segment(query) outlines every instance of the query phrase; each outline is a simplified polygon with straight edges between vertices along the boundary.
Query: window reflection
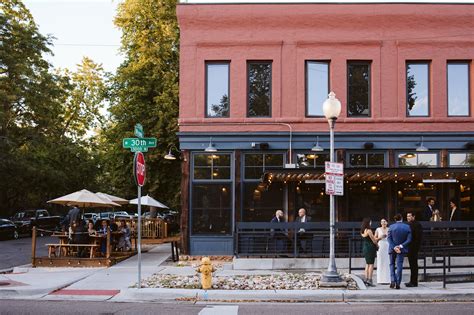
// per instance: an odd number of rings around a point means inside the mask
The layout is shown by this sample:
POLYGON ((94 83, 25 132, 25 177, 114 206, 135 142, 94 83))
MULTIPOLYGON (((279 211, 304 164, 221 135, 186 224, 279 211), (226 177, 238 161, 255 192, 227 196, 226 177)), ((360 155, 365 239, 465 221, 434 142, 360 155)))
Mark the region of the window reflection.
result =
POLYGON ((245 163, 244 176, 245 179, 260 179, 264 172, 266 168, 278 167, 282 167, 284 162, 283 154, 266 154, 259 153, 255 154, 245 154, 244 163, 245 163))
POLYGON ((207 117, 229 117, 230 104, 229 97, 229 63, 216 63, 207 63, 206 66, 207 88, 206 93, 206 113, 207 117))
POLYGON ((306 104, 307 108, 307 116, 324 116, 322 109, 322 105, 327 98, 329 91, 329 62, 306 61, 306 72, 307 80, 306 84, 307 94, 306 104))
POLYGON ((429 63, 408 63, 407 66, 406 88, 407 90, 407 116, 429 116, 429 63))
POLYGON ((350 62, 348 65, 348 116, 370 116, 370 62, 350 62))
POLYGON ((272 80, 271 62, 252 62, 248 64, 248 117, 267 117, 271 116, 270 109, 271 111, 271 84, 272 80))
POLYGON ((192 199, 192 233, 201 235, 222 234, 226 235, 231 234, 232 218, 232 204, 231 183, 227 184, 193 184, 192 199))
POLYGON ((474 168, 474 153, 450 153, 449 156, 449 165, 452 166, 458 166, 462 167, 467 166, 473 166, 474 168))
POLYGON ((469 63, 448 63, 448 108, 448 116, 469 116, 469 63))
POLYGON ((398 163, 400 167, 433 167, 438 166, 438 154, 434 153, 417 153, 406 152, 398 154, 398 163))
POLYGON ((349 154, 349 167, 385 167, 385 154, 383 153, 353 153, 349 154))

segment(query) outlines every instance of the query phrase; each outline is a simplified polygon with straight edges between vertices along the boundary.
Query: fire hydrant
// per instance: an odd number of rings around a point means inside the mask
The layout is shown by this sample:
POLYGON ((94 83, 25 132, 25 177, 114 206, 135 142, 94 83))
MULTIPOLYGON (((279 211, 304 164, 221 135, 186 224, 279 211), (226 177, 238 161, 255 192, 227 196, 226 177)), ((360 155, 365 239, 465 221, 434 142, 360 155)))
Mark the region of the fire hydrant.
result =
POLYGON ((211 288, 212 286, 212 272, 216 271, 216 270, 212 265, 209 257, 203 257, 201 260, 201 265, 195 270, 200 273, 201 273, 201 283, 202 289, 206 290, 211 288))

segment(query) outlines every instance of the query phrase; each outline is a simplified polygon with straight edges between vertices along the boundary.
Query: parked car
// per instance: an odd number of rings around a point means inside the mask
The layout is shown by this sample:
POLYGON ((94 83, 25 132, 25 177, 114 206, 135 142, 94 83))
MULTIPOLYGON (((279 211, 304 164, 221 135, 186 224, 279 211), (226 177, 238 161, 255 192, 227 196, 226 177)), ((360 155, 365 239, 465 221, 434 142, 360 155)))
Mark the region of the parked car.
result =
POLYGON ((130 219, 134 217, 125 211, 117 211, 113 213, 113 217, 116 219, 123 218, 130 219))
POLYGON ((92 220, 93 223, 96 224, 94 223, 98 220, 99 216, 97 213, 84 213, 83 218, 83 220, 87 221, 92 220))
POLYGON ((11 221, 6 219, 0 219, 0 238, 3 239, 17 239, 19 236, 16 225, 11 221))
POLYGON ((108 220, 114 216, 113 212, 102 212, 101 214, 100 212, 99 218, 100 220, 104 219, 108 220))
POLYGON ((43 209, 38 209, 36 210, 28 210, 17 212, 12 218, 13 223, 16 225, 19 234, 31 234, 32 228, 34 226, 41 229, 52 231, 58 230, 60 227, 61 218, 58 216, 51 216, 47 210, 43 209))

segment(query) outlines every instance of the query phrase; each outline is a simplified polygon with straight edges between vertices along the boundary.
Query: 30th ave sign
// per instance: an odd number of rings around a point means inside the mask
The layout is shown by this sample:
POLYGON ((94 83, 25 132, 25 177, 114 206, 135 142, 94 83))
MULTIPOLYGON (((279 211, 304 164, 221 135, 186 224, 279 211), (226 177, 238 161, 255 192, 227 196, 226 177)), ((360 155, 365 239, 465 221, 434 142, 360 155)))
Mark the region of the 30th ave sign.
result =
POLYGON ((155 138, 124 138, 123 141, 123 148, 126 148, 131 150, 131 152, 147 152, 149 148, 153 148, 157 146, 157 139, 155 138))

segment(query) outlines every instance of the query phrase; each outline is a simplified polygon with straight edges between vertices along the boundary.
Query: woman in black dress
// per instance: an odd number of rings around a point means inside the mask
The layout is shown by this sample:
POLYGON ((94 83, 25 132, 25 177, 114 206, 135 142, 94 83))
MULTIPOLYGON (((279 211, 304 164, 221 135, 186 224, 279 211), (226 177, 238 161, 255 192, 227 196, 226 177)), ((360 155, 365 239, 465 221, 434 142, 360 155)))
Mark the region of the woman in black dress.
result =
POLYGON ((363 239, 363 252, 366 263, 365 270, 365 282, 367 286, 373 286, 373 282, 372 279, 375 259, 376 255, 377 247, 377 239, 374 235, 371 229, 371 222, 370 218, 364 218, 361 225, 361 230, 360 232, 363 239))

